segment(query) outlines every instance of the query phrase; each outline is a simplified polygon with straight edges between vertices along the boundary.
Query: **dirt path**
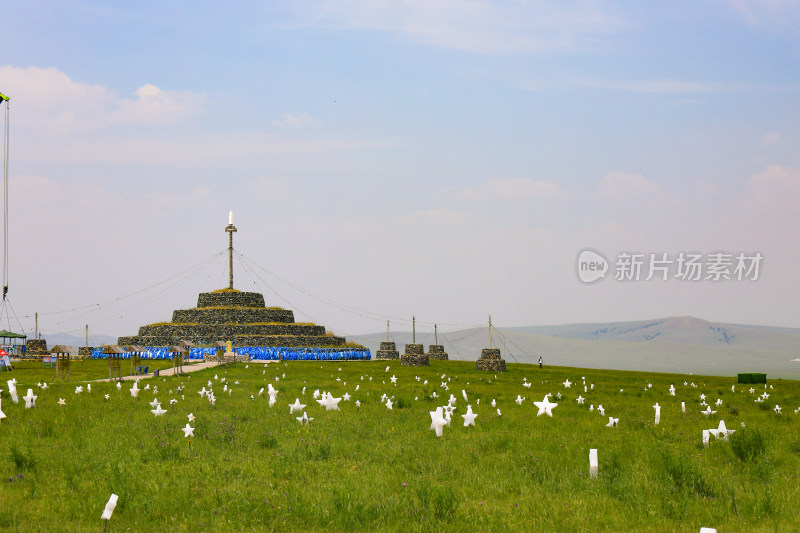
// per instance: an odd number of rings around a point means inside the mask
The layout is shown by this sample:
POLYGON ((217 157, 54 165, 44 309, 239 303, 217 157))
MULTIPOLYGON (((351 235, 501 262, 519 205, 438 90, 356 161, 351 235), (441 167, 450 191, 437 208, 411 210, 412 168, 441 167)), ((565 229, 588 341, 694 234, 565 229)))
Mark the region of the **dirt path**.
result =
MULTIPOLYGON (((183 373, 189 373, 199 371, 208 368, 219 366, 220 363, 214 362, 203 362, 199 363, 189 364, 183 366, 183 373)), ((122 377, 122 381, 128 381, 146 379, 154 377, 153 371, 146 374, 134 375, 130 375, 122 377)), ((175 372, 175 368, 159 369, 159 377, 173 376, 175 372)), ((252 361, 247 364, 262 364, 270 362, 268 361, 264 362, 258 361, 256 362, 252 361)), ((104 379, 92 380, 98 382, 106 382, 111 381, 107 378, 104 379)))

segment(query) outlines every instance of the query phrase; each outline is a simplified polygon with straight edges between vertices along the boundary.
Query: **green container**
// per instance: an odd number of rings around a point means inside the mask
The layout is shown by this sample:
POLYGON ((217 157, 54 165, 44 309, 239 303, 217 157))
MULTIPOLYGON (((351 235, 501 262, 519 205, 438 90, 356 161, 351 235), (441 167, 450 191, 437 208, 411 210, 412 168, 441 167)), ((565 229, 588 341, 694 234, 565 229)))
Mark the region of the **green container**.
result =
POLYGON ((767 384, 767 379, 766 374, 760 373, 739 373, 738 376, 738 383, 743 384, 767 384))

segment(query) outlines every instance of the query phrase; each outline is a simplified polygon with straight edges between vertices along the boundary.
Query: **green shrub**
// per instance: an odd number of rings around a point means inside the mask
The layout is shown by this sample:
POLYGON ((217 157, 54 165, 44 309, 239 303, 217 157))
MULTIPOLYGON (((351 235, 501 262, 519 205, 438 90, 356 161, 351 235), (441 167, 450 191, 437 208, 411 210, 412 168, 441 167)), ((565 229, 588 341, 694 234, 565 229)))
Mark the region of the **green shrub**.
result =
POLYGON ((763 456, 766 451, 766 439, 762 433, 756 429, 746 428, 742 428, 729 437, 731 448, 735 456, 744 462, 749 462, 757 459, 763 456))
POLYGON ((13 464, 20 470, 31 470, 35 469, 37 462, 31 450, 27 449, 23 450, 19 448, 16 443, 13 443, 10 448, 10 458, 13 464))

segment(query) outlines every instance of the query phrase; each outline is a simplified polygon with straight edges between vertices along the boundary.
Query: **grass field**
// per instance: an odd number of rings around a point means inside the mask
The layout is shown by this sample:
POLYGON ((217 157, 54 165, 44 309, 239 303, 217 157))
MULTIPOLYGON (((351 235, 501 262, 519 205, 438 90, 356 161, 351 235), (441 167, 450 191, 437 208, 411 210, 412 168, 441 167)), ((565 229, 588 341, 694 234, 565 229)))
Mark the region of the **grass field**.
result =
MULTIPOLYGON (((137 399, 129 394, 130 384, 93 383, 91 392, 75 393, 78 371, 70 383, 50 383, 54 371, 20 365, 14 372, 0 374, 3 419, 0 424, 0 531, 103 531, 100 516, 111 492, 120 496, 108 531, 422 530, 433 531, 696 531, 703 525, 725 531, 800 531, 800 423, 800 383, 774 380, 764 403, 753 401, 765 388, 757 385, 754 395, 730 378, 538 367, 512 364, 504 375, 476 372, 474 363, 433 361, 428 369, 383 362, 302 362, 222 366, 178 377, 143 380, 137 399), (455 415, 440 439, 430 429, 429 411, 446 404, 451 393, 457 398, 455 415), (722 418, 735 433, 728 442, 711 440, 709 448, 702 447, 701 430, 715 428, 722 418), (352 397, 339 403, 341 411, 327 411, 311 398, 315 389, 352 397), (549 392, 558 404, 551 417, 539 416, 533 403, 549 392), (287 406, 299 398, 312 422, 301 426, 287 406), (599 478, 589 477, 588 449, 599 449, 599 478), (269 381, 279 391, 277 404, 269 409, 267 393, 257 394, 269 381), (214 406, 196 393, 211 380, 217 400, 214 406), (5 380, 16 376, 20 404, 12 404, 5 380), (478 415, 475 427, 462 427, 467 402, 478 415), (36 407, 26 410, 21 398, 30 387, 38 396, 36 407), (196 417, 192 442, 182 435, 190 412, 196 417), (157 396, 167 414, 155 418, 148 403, 157 396), (702 393, 718 414, 707 417, 700 413, 702 393), (662 405, 660 425, 654 425, 654 403, 662 405), (380 402, 381 395, 394 396, 392 411, 380 402), (618 428, 606 427, 609 415, 620 419, 618 428), (603 404, 606 417, 588 408, 603 404), (582 377, 596 388, 584 393, 582 377), (36 384, 45 380, 50 387, 41 391, 36 384), (672 383, 677 390, 674 398, 667 391, 672 383), (494 398, 503 415, 489 405, 494 398), (517 394, 527 399, 516 405, 517 394)), ((105 361, 85 361, 80 376, 107 378, 105 361)))

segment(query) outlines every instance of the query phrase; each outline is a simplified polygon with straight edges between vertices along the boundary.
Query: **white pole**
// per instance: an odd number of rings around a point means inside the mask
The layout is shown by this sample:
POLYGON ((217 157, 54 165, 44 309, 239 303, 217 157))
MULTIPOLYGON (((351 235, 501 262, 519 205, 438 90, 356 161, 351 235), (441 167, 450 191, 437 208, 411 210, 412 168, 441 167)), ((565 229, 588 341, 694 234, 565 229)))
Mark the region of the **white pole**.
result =
POLYGON ((598 454, 597 449, 590 449, 589 454, 590 474, 592 478, 596 479, 598 476, 598 454))

